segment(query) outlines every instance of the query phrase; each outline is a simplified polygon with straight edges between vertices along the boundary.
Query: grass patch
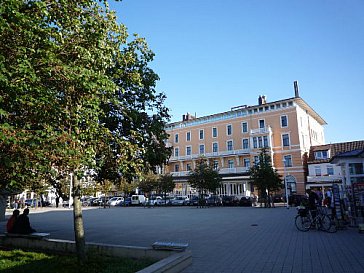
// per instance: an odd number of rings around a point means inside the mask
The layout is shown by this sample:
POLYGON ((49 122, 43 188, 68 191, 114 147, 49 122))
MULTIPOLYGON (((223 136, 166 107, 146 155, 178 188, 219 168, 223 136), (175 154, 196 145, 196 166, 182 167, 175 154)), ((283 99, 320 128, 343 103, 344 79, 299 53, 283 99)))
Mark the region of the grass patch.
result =
POLYGON ((104 257, 96 256, 89 257, 86 263, 81 268, 78 264, 76 255, 73 256, 49 254, 33 252, 28 252, 20 250, 0 250, 0 272, 5 273, 21 273, 25 272, 50 273, 48 272, 57 273, 113 273, 115 272, 132 273, 142 269, 156 262, 148 259, 138 260, 127 258, 104 257))

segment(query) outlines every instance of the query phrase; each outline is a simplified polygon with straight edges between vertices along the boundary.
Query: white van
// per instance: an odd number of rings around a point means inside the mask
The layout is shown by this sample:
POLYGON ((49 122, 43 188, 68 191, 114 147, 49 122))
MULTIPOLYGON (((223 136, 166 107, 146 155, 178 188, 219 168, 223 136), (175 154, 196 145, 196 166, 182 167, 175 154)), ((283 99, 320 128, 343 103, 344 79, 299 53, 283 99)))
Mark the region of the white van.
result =
POLYGON ((145 196, 143 195, 132 195, 131 198, 131 205, 138 205, 143 204, 146 200, 145 196))

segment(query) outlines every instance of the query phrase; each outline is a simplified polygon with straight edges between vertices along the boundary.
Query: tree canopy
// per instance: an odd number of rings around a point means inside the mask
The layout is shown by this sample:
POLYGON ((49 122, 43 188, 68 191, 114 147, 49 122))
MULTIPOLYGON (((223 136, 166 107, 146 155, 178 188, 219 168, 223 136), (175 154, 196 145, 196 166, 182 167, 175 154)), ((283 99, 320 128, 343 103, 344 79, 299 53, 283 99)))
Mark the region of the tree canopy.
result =
POLYGON ((266 148, 262 148, 259 157, 259 162, 250 168, 250 178, 253 184, 258 190, 263 198, 266 198, 267 191, 270 192, 276 191, 282 188, 283 184, 282 185, 282 180, 280 176, 277 172, 277 170, 273 169, 272 164, 271 157, 268 152, 266 148))
POLYGON ((167 136, 164 127, 169 118, 168 110, 163 104, 165 95, 154 90, 158 77, 148 65, 153 58, 153 54, 149 49, 144 39, 138 37, 130 38, 124 25, 118 23, 114 12, 109 9, 107 1, 79 0, 41 0, 35 1, 3 0, 0 7, 0 190, 31 188, 31 184, 38 184, 40 177, 48 176, 57 177, 60 173, 73 176, 73 185, 76 243, 81 246, 84 239, 80 203, 80 186, 79 179, 86 169, 95 169, 100 181, 121 178, 130 180, 144 172, 164 163, 170 154, 170 149, 165 147, 164 140, 167 136))
POLYGON ((222 180, 217 170, 215 170, 209 165, 207 160, 204 158, 199 158, 196 162, 196 168, 192 171, 190 173, 189 179, 188 181, 193 188, 197 189, 200 195, 205 193, 209 191, 215 193, 217 188, 221 187, 221 180, 222 180))

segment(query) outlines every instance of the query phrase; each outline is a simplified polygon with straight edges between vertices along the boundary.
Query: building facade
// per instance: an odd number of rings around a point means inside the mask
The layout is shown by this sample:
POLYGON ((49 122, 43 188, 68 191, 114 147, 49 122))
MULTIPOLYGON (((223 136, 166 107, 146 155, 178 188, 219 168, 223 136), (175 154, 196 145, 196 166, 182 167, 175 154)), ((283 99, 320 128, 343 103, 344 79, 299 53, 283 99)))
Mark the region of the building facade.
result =
POLYGON ((189 114, 183 116, 182 121, 171 123, 165 128, 169 136, 168 145, 173 146, 173 153, 164 171, 173 175, 176 186, 174 193, 178 195, 192 195, 196 193, 187 183, 189 172, 195 168, 196 160, 200 157, 205 157, 214 168, 218 170, 222 177, 222 186, 216 194, 224 195, 249 196, 254 189, 249 180, 249 168, 257 162, 261 147, 266 147, 271 154, 273 167, 286 179, 289 193, 304 193, 307 171, 306 167, 307 155, 311 146, 325 143, 323 126, 327 123, 298 95, 298 89, 295 83, 295 96, 291 98, 269 102, 265 96, 259 96, 258 104, 253 106, 245 105, 233 108, 229 111, 197 118, 189 114))

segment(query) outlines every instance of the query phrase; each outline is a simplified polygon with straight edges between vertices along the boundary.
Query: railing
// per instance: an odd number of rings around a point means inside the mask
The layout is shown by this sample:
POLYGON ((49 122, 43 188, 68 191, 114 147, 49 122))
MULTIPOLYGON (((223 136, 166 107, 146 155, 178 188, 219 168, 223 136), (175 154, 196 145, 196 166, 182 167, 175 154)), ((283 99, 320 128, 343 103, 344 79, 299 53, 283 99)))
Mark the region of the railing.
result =
POLYGON ((234 150, 217 152, 200 154, 196 154, 181 156, 171 156, 169 160, 171 162, 176 161, 187 160, 191 160, 196 159, 199 157, 203 156, 208 158, 212 158, 221 156, 236 155, 249 154, 251 150, 249 149, 241 149, 237 150, 234 150))
MULTIPOLYGON (((238 167, 234 168, 223 168, 219 169, 219 174, 225 174, 242 173, 247 173, 249 169, 250 168, 244 167, 238 167)), ((190 171, 181 171, 179 172, 171 172, 170 174, 173 176, 177 177, 184 176, 188 176, 190 173, 190 171)))
POLYGON ((325 175, 321 176, 307 176, 307 181, 308 183, 317 182, 330 182, 335 181, 342 180, 342 176, 334 175, 325 175))
POLYGON ((257 134, 266 134, 271 133, 271 127, 269 126, 267 127, 266 127, 255 129, 250 130, 250 134, 252 135, 257 134))

